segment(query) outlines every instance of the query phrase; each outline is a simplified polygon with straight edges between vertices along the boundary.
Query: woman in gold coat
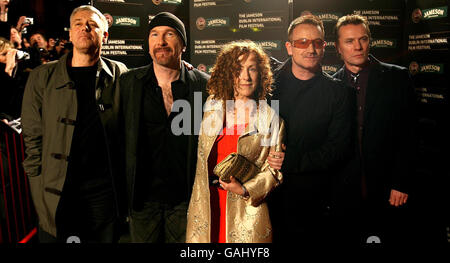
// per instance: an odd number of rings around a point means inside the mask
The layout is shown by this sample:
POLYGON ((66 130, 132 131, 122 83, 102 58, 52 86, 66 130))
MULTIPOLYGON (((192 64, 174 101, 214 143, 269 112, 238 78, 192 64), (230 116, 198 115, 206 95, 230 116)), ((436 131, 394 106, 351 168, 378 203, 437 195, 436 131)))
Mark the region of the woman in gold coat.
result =
POLYGON ((282 182, 281 165, 284 155, 281 148, 285 132, 284 123, 266 101, 266 96, 271 93, 272 75, 270 70, 269 59, 261 47, 250 41, 239 41, 226 44, 218 56, 207 88, 210 95, 205 105, 199 140, 196 174, 188 211, 186 239, 188 243, 198 242, 203 243, 215 242, 238 243, 259 243, 272 241, 272 229, 267 205, 265 201, 269 193, 282 182), (220 180, 212 171, 214 166, 230 152, 237 152, 258 167, 257 173, 250 179, 242 184, 231 175, 229 183, 220 180), (274 158, 280 158, 279 166, 267 161, 269 154, 274 158))

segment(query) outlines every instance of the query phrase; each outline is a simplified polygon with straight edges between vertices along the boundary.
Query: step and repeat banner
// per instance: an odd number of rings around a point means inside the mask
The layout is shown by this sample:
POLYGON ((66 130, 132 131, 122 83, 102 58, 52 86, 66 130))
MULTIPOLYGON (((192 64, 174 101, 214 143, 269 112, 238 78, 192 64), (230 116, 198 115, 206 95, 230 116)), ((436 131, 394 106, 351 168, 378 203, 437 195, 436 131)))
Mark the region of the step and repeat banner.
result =
POLYGON ((287 56, 284 44, 287 37, 287 29, 292 18, 292 0, 267 1, 257 0, 189 0, 190 8, 190 27, 191 63, 199 69, 209 73, 222 46, 230 41, 242 39, 249 39, 258 43, 262 46, 269 55, 280 60, 285 60, 287 56))
POLYGON ((418 105, 419 125, 418 135, 420 144, 419 163, 421 170, 426 172, 418 181, 427 182, 434 182, 434 186, 423 188, 433 188, 429 193, 448 193, 448 180, 450 173, 448 166, 448 156, 450 156, 449 106, 448 92, 450 80, 449 74, 450 62, 449 46, 450 36, 450 19, 448 12, 450 1, 446 0, 408 0, 406 9, 405 22, 405 34, 404 53, 406 54, 403 65, 408 67, 414 82, 419 101, 418 105))
POLYGON ((337 55, 335 48, 335 39, 334 28, 339 18, 344 15, 352 14, 356 14, 364 16, 368 19, 370 26, 372 38, 371 49, 371 53, 379 59, 385 62, 395 63, 399 64, 401 62, 403 37, 403 22, 405 3, 404 1, 389 1, 365 0, 351 1, 347 0, 335 1, 324 0, 306 1, 294 0, 294 17, 306 14, 312 14, 317 16, 322 19, 325 29, 325 39, 327 43, 323 64, 323 70, 329 74, 333 74, 342 67, 343 62, 337 55))
POLYGON ((257 0, 93 0, 93 4, 105 14, 109 21, 110 38, 103 49, 103 55, 122 61, 130 67, 142 66, 149 63, 150 59, 146 40, 148 23, 155 14, 162 11, 168 11, 179 17, 186 25, 189 44, 183 58, 188 61, 195 67, 207 72, 211 70, 217 55, 223 45, 231 41, 241 39, 249 39, 261 44, 269 55, 283 62, 287 57, 285 45, 289 23, 295 18, 303 14, 314 14, 324 21, 326 46, 322 69, 328 73, 333 74, 343 65, 335 50, 335 42, 334 27, 339 17, 348 14, 358 14, 364 16, 369 20, 372 36, 371 53, 382 61, 401 65, 409 68, 417 89, 420 104, 429 105, 423 110, 448 104, 448 77, 450 21, 448 14, 449 0, 343 0, 339 1, 321 0, 310 1, 292 0, 267 1, 257 0))
MULTIPOLYGON (((407 53, 405 64, 409 69, 413 77, 420 100, 421 104, 429 105, 433 105, 438 108, 448 103, 449 63, 450 59, 449 50, 450 26, 450 19, 448 15, 449 1, 436 0, 420 1, 409 0, 407 4, 405 22, 405 45, 404 49, 407 53)), ((424 110, 431 107, 423 106, 424 110)))
POLYGON ((102 53, 106 57, 124 62, 129 67, 135 67, 142 66, 149 63, 151 59, 148 53, 147 41, 146 38, 148 33, 147 30, 149 21, 158 13, 164 11, 170 12, 174 14, 178 17, 187 25, 189 24, 188 13, 188 1, 178 0, 95 0, 91 3, 103 13, 109 21, 109 36, 108 43, 103 46, 102 53))

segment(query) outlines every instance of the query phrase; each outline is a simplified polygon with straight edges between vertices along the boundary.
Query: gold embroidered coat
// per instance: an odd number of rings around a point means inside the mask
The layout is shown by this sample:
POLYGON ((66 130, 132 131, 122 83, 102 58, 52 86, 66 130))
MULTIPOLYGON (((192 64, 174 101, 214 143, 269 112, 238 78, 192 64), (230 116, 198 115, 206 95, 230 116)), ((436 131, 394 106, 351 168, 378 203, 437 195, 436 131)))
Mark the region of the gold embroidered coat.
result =
MULTIPOLYGON (((245 198, 231 192, 227 192, 226 221, 227 243, 263 243, 272 241, 272 229, 267 205, 265 199, 270 192, 282 182, 282 175, 280 171, 272 169, 266 161, 270 150, 281 151, 281 145, 284 139, 285 133, 284 123, 266 102, 262 100, 257 111, 247 127, 238 139, 237 152, 261 167, 261 171, 255 177, 244 183, 249 195, 245 198)), ((208 157, 218 134, 222 131, 224 115, 223 102, 212 100, 210 95, 205 105, 204 114, 201 126, 201 131, 199 136, 198 157, 194 184, 188 211, 186 242, 191 243, 210 243, 211 222, 210 197, 208 175, 208 157)))

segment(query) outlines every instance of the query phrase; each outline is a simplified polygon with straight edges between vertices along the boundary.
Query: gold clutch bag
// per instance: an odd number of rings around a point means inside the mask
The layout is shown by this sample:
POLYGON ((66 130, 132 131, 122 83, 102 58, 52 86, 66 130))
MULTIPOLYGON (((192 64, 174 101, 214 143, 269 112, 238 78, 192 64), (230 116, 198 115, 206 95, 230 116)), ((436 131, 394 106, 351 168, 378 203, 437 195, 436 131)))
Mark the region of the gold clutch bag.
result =
POLYGON ((225 157, 222 161, 216 165, 213 171, 222 181, 229 183, 230 181, 230 176, 232 176, 238 180, 242 184, 255 176, 260 170, 258 166, 252 162, 248 160, 243 156, 237 153, 232 153, 225 157))

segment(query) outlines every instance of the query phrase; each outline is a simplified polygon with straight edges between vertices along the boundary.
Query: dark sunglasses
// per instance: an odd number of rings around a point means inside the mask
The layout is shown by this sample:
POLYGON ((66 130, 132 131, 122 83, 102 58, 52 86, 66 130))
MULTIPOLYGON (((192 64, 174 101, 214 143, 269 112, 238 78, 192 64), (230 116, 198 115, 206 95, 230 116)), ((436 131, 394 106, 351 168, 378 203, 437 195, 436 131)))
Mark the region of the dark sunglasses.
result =
POLYGON ((318 39, 311 40, 311 39, 302 38, 300 39, 299 39, 292 41, 293 46, 297 48, 304 49, 308 48, 311 43, 313 43, 314 48, 318 49, 322 49, 325 45, 327 43, 323 40, 318 38, 318 39))

